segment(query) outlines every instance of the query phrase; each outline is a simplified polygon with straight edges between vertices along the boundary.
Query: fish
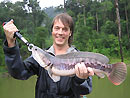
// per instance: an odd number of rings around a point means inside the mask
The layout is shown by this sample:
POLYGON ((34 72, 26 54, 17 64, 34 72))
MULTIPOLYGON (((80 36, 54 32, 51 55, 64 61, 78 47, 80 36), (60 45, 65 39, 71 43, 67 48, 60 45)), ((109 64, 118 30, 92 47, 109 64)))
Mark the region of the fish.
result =
POLYGON ((87 67, 91 67, 93 70, 95 75, 101 78, 104 78, 106 75, 110 81, 115 85, 119 85, 126 79, 127 71, 127 67, 125 63, 123 62, 118 62, 114 64, 108 64, 109 62, 109 58, 104 55, 99 53, 89 52, 77 51, 79 52, 73 52, 65 54, 57 55, 55 56, 47 52, 47 51, 40 48, 36 46, 33 46, 31 52, 32 50, 32 55, 34 59, 38 62, 40 66, 47 70, 49 75, 52 79, 55 82, 60 81, 60 77, 63 76, 71 76, 69 77, 75 76, 75 65, 78 63, 84 62, 85 66, 87 67))

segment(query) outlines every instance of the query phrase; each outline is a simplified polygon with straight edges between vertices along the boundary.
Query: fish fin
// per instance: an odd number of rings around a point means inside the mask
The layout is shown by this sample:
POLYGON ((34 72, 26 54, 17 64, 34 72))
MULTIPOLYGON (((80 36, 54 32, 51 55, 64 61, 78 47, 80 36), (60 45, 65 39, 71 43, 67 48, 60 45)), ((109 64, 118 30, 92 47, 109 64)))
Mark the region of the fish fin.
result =
POLYGON ((125 63, 121 62, 114 64, 111 65, 113 66, 112 70, 108 76, 108 79, 115 85, 119 85, 125 80, 127 73, 127 68, 125 63))
POLYGON ((100 70, 96 69, 93 68, 94 74, 100 78, 104 78, 105 76, 104 72, 100 70))
POLYGON ((54 75, 51 70, 51 66, 47 66, 49 67, 46 67, 46 69, 48 72, 48 74, 53 81, 56 82, 60 81, 60 76, 54 75))
POLYGON ((104 78, 106 76, 102 73, 96 72, 94 73, 100 78, 104 78))

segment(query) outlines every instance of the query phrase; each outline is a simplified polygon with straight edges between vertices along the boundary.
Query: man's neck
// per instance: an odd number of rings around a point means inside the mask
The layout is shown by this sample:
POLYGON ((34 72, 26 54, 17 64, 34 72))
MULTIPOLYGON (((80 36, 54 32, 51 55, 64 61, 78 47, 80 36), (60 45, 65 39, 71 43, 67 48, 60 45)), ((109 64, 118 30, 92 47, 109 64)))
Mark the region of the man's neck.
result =
POLYGON ((65 54, 67 51, 69 47, 68 45, 60 46, 53 44, 54 50, 55 51, 55 55, 65 54))

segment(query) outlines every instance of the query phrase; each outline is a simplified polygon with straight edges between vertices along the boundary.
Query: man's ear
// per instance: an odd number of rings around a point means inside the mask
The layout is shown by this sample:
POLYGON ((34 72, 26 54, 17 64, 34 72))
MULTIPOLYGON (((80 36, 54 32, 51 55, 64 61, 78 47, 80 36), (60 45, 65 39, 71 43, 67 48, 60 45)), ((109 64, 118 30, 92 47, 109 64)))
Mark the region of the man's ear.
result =
POLYGON ((72 30, 69 35, 70 37, 72 33, 72 30))

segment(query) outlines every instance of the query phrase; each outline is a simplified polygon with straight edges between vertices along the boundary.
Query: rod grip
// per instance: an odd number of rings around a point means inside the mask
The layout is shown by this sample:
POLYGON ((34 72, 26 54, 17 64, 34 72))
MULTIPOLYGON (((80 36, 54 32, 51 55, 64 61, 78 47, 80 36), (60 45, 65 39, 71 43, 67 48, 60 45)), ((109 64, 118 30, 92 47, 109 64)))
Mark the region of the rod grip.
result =
MULTIPOLYGON (((15 38, 16 37, 23 41, 28 47, 30 43, 20 34, 20 31, 17 31, 15 32, 13 37, 15 38)), ((3 25, 4 26, 7 22, 4 22, 3 25)))

